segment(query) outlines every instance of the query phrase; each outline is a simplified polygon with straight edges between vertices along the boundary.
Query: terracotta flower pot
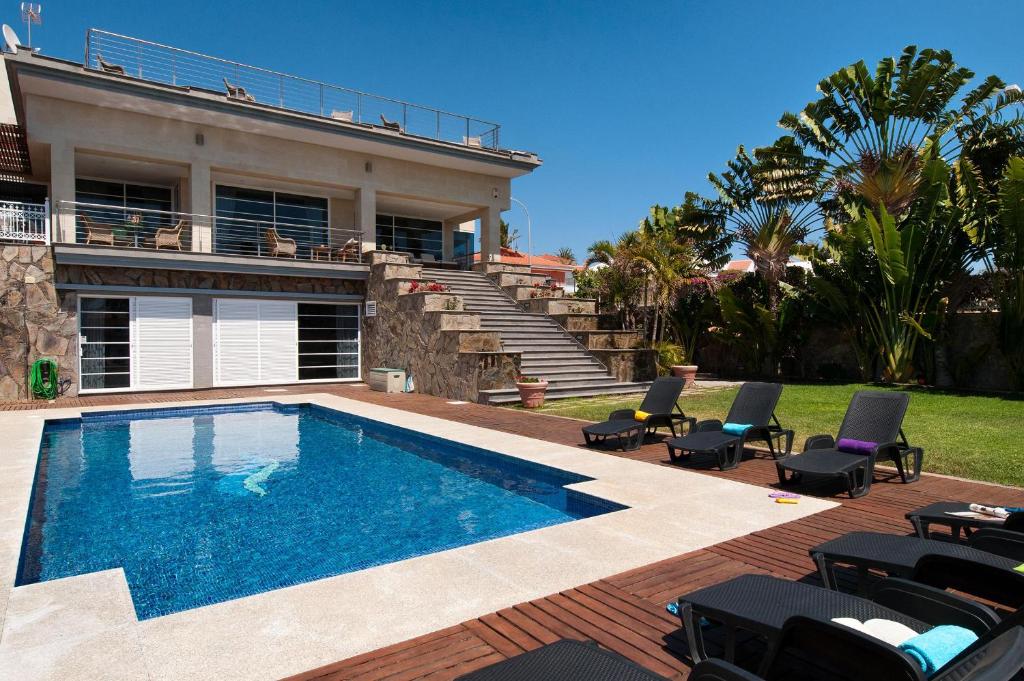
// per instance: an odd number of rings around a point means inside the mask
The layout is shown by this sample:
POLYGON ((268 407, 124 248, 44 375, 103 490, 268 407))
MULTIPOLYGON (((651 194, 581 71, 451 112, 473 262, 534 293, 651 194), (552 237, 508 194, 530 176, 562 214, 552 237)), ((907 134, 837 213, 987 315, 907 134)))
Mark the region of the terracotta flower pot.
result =
POLYGON ((540 381, 542 382, 516 383, 521 398, 521 402, 524 408, 537 408, 543 406, 545 393, 548 386, 548 381, 540 381))
POLYGON ((698 365, 676 365, 671 367, 673 376, 684 378, 684 387, 690 387, 694 384, 696 374, 698 370, 698 365))

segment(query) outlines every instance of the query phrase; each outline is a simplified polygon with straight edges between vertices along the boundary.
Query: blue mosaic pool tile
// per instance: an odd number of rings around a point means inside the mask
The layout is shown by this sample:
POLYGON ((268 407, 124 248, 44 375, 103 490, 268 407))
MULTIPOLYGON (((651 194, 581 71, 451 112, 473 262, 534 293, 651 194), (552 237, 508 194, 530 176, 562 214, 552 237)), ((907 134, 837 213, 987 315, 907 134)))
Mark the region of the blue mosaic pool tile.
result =
POLYGON ((591 478, 321 407, 264 403, 91 413, 84 418, 46 422, 17 583, 21 584, 123 566, 139 618, 144 619, 618 510, 624 506, 564 488, 591 478))

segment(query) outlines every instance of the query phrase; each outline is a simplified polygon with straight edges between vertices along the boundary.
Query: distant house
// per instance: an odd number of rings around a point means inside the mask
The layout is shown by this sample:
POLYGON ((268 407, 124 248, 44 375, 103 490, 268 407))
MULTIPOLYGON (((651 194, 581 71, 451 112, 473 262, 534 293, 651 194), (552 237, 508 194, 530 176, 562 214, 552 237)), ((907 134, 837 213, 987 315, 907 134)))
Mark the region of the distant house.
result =
MULTIPOLYGON (((753 273, 755 269, 754 261, 750 259, 737 259, 731 261, 724 266, 720 272, 748 273, 753 273)), ((812 267, 809 261, 793 257, 788 262, 788 267, 797 267, 810 271, 812 267)))
MULTIPOLYGON (((575 289, 574 273, 585 268, 581 265, 568 263, 556 255, 550 254, 534 254, 531 259, 529 255, 508 247, 501 247, 501 262, 507 264, 530 265, 532 273, 546 275, 551 281, 564 288, 566 293, 573 293, 575 289)), ((475 254, 475 259, 479 262, 479 254, 475 254)))

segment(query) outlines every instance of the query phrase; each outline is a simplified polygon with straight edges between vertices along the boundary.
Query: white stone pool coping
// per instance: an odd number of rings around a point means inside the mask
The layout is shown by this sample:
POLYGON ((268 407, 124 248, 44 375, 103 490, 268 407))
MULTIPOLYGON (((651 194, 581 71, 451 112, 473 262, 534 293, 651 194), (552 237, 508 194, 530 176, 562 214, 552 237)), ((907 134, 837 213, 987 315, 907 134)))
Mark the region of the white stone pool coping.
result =
POLYGON ((524 437, 330 395, 312 393, 236 399, 0 413, 0 679, 277 679, 463 622, 485 614, 832 508, 837 503, 805 496, 796 504, 775 504, 765 488, 524 437), (570 487, 630 507, 625 510, 505 537, 143 621, 137 621, 123 570, 117 569, 18 587, 14 585, 44 419, 75 418, 86 412, 257 402, 313 403, 595 478, 570 487))

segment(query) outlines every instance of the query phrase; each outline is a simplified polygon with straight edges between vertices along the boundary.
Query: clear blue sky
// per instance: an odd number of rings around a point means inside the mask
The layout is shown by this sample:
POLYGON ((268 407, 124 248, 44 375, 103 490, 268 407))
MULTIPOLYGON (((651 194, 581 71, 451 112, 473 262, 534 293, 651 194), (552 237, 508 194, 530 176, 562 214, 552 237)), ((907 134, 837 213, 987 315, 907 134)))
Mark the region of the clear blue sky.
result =
MULTIPOLYGON (((495 0, 339 2, 335 1, 197 0, 72 2, 43 0, 44 25, 33 32, 34 43, 48 54, 81 60, 85 29, 92 26, 500 122, 503 146, 537 151, 546 162, 539 171, 514 183, 513 194, 527 204, 533 217, 535 253, 570 245, 580 258, 593 240, 614 237, 642 219, 652 203, 677 204, 687 189, 707 193, 706 173, 719 170, 741 144, 758 147, 782 133, 775 125, 783 110, 797 110, 815 96, 815 84, 834 69, 862 58, 870 64, 911 44, 951 49, 958 61, 981 75, 992 73, 1022 85, 1024 4, 1021 0, 846 0, 717 0, 657 2, 495 0)), ((524 234, 520 246, 525 250, 525 220, 515 207, 504 216, 524 234)), ((12 0, 0 18, 24 32, 12 0)))

